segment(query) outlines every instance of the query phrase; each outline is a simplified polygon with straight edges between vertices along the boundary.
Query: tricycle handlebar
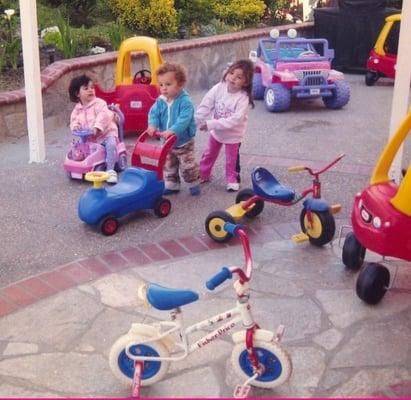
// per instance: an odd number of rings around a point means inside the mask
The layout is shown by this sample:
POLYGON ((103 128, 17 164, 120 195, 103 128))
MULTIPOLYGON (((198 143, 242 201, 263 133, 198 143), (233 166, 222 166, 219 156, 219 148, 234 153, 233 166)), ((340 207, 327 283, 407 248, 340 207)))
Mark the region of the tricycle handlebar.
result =
POLYGON ((313 176, 317 176, 324 172, 330 168, 343 158, 345 155, 345 153, 341 153, 340 155, 321 169, 317 171, 313 171, 312 168, 305 166, 300 165, 298 166, 294 166, 288 167, 288 171, 291 172, 300 172, 306 170, 309 174, 313 176))

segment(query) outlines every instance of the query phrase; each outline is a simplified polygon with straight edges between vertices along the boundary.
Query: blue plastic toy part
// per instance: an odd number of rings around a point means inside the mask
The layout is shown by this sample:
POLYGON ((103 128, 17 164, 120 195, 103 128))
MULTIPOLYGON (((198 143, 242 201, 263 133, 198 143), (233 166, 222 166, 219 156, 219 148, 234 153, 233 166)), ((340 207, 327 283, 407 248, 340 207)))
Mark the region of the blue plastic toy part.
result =
POLYGON ((253 185, 253 189, 256 194, 261 197, 285 202, 292 202, 295 196, 295 191, 284 186, 266 169, 262 167, 255 167, 251 175, 253 185))
POLYGON ((228 222, 225 222, 224 226, 224 230, 232 235, 236 236, 237 230, 241 228, 241 226, 239 225, 228 222))
POLYGON ((328 211, 329 210, 329 206, 327 202, 323 199, 308 198, 303 202, 303 206, 305 209, 309 209, 313 211, 322 212, 328 211))
MULTIPOLYGON (((221 271, 219 272, 206 282, 206 286, 208 290, 213 290, 218 286, 224 282, 225 280, 233 278, 232 277, 232 272, 227 267, 223 267, 221 271)), ((234 224, 229 224, 232 225, 234 224)))
POLYGON ((147 288, 146 295, 147 299, 152 306, 159 310, 171 310, 198 300, 199 296, 196 292, 190 290, 167 288, 156 284, 150 283, 147 288))

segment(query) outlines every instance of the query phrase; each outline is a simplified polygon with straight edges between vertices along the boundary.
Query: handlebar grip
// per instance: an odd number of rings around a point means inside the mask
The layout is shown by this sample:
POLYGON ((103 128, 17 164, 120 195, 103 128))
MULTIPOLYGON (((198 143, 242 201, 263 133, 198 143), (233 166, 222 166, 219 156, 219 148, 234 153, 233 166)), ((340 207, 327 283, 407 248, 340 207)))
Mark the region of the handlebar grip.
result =
POLYGON ((229 222, 225 222, 224 226, 224 230, 232 235, 236 236, 237 231, 240 227, 240 225, 234 224, 229 222))
POLYGON ((206 282, 206 286, 208 290, 213 290, 218 286, 224 282, 225 280, 233 278, 232 277, 232 272, 227 267, 223 267, 221 271, 219 272, 206 282))
POLYGON ((291 172, 300 172, 305 170, 306 168, 307 167, 300 165, 302 166, 294 166, 288 167, 288 171, 291 172))

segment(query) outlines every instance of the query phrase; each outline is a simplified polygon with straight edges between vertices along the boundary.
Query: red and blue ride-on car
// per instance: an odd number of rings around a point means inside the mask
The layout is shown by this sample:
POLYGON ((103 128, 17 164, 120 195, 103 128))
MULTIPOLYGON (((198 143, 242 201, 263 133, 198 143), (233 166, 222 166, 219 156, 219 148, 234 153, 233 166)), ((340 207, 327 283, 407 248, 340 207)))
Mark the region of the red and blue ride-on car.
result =
POLYGON ((78 210, 79 218, 86 223, 94 226, 105 235, 113 235, 117 231, 119 224, 119 218, 136 211, 148 209, 153 209, 155 214, 159 217, 165 217, 170 213, 171 207, 170 201, 163 197, 164 188, 163 169, 167 154, 176 140, 176 136, 171 134, 163 144, 148 143, 148 133, 143 133, 137 140, 132 157, 132 167, 126 169, 120 177, 119 183, 109 187, 103 187, 102 183, 108 178, 107 172, 93 171, 86 174, 86 180, 93 182, 93 188, 87 190, 79 199, 78 210))
POLYGON ((255 67, 253 81, 253 95, 255 99, 263 99, 269 112, 279 112, 289 110, 292 98, 300 99, 321 98, 328 109, 339 109, 346 105, 350 98, 350 86, 344 79, 344 74, 331 68, 331 62, 334 56, 334 51, 328 47, 328 41, 324 39, 315 39, 278 37, 278 30, 273 30, 270 34, 270 38, 260 39, 257 50, 250 53, 250 59, 255 62, 255 67))

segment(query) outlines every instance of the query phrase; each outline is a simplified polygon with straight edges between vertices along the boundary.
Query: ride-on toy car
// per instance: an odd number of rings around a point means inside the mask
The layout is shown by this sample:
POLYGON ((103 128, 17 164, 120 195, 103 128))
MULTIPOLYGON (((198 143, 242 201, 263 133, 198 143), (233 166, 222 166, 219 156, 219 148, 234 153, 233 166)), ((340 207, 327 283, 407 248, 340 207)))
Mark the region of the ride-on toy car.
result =
MULTIPOLYGON (((105 147, 98 143, 88 142, 88 139, 93 133, 92 129, 82 129, 71 133, 80 139, 74 139, 71 147, 66 155, 63 167, 69 177, 73 179, 83 179, 86 173, 93 171, 102 171, 106 170, 106 154, 105 147)), ((109 108, 118 115, 118 120, 119 140, 117 146, 117 158, 115 168, 119 173, 127 167, 127 153, 124 141, 124 133, 123 129, 124 123, 124 115, 116 106, 110 105, 109 108)))
POLYGON ((113 235, 117 231, 119 224, 118 219, 130 213, 145 209, 153 209, 155 214, 159 217, 164 217, 168 215, 171 209, 171 204, 169 200, 162 197, 164 190, 163 171, 165 156, 176 141, 175 135, 171 135, 163 144, 155 144, 146 142, 148 136, 145 132, 138 139, 133 154, 135 167, 127 168, 120 177, 119 183, 110 187, 103 187, 102 183, 108 178, 108 174, 104 172, 94 171, 86 174, 86 179, 94 183, 93 188, 87 190, 79 199, 78 210, 79 218, 86 223, 95 226, 105 235, 113 235), (146 164, 143 159, 154 160, 157 164, 146 164))
POLYGON ((279 37, 278 30, 273 29, 270 34, 270 38, 264 38, 259 40, 257 51, 252 51, 249 58, 255 62, 253 82, 253 95, 255 99, 264 99, 267 110, 273 112, 280 112, 290 109, 292 98, 300 99, 321 98, 327 108, 338 109, 347 104, 350 98, 350 87, 344 79, 344 74, 331 68, 331 61, 334 56, 334 51, 328 47, 328 41, 324 39, 312 39, 279 37))
POLYGON ((397 56, 401 18, 401 14, 396 14, 389 16, 385 19, 385 23, 377 39, 375 46, 371 51, 367 63, 367 70, 365 76, 365 82, 367 86, 372 86, 381 77, 387 77, 395 80, 395 67, 397 60, 397 56))
POLYGON ((105 100, 109 103, 113 103, 118 104, 125 117, 125 123, 124 130, 126 133, 131 132, 140 132, 147 128, 147 117, 150 108, 154 103, 159 94, 159 90, 157 84, 157 78, 154 72, 163 62, 157 40, 149 37, 140 36, 129 38, 123 41, 119 50, 117 59, 115 81, 115 89, 111 91, 105 91, 95 84, 96 96, 105 100), (138 52, 143 52, 148 56, 149 70, 146 66, 134 73, 132 71, 132 56, 138 52))
POLYGON ((261 167, 256 167, 251 174, 253 189, 243 189, 236 196, 236 204, 223 211, 213 211, 207 217, 205 223, 205 230, 211 238, 218 242, 224 242, 232 236, 222 228, 225 222, 238 222, 242 217, 253 218, 260 214, 263 210, 265 201, 284 206, 291 206, 297 203, 311 193, 313 197, 306 199, 303 203, 303 208, 300 215, 300 223, 302 232, 293 236, 293 241, 298 242, 309 240, 312 245, 319 246, 325 245, 333 239, 335 231, 335 221, 333 215, 341 210, 341 205, 329 205, 321 196, 321 184, 318 176, 327 170, 339 161, 345 155, 342 154, 321 169, 314 171, 308 166, 296 166, 287 168, 291 172, 307 171, 313 178, 312 186, 305 188, 300 194, 282 185, 269 171, 261 167))
MULTIPOLYGON (((357 270, 363 265, 366 251, 368 249, 383 256, 389 256, 411 261, 411 163, 402 181, 399 185, 389 179, 388 172, 398 150, 411 130, 411 109, 407 116, 390 140, 383 151, 374 169, 369 186, 355 196, 351 217, 353 232, 346 236, 343 247, 342 260, 346 267, 353 270, 357 270)), ((366 263, 358 276, 356 287, 356 293, 365 303, 376 304, 383 298, 390 283, 390 272, 386 267, 378 263, 366 263)))

